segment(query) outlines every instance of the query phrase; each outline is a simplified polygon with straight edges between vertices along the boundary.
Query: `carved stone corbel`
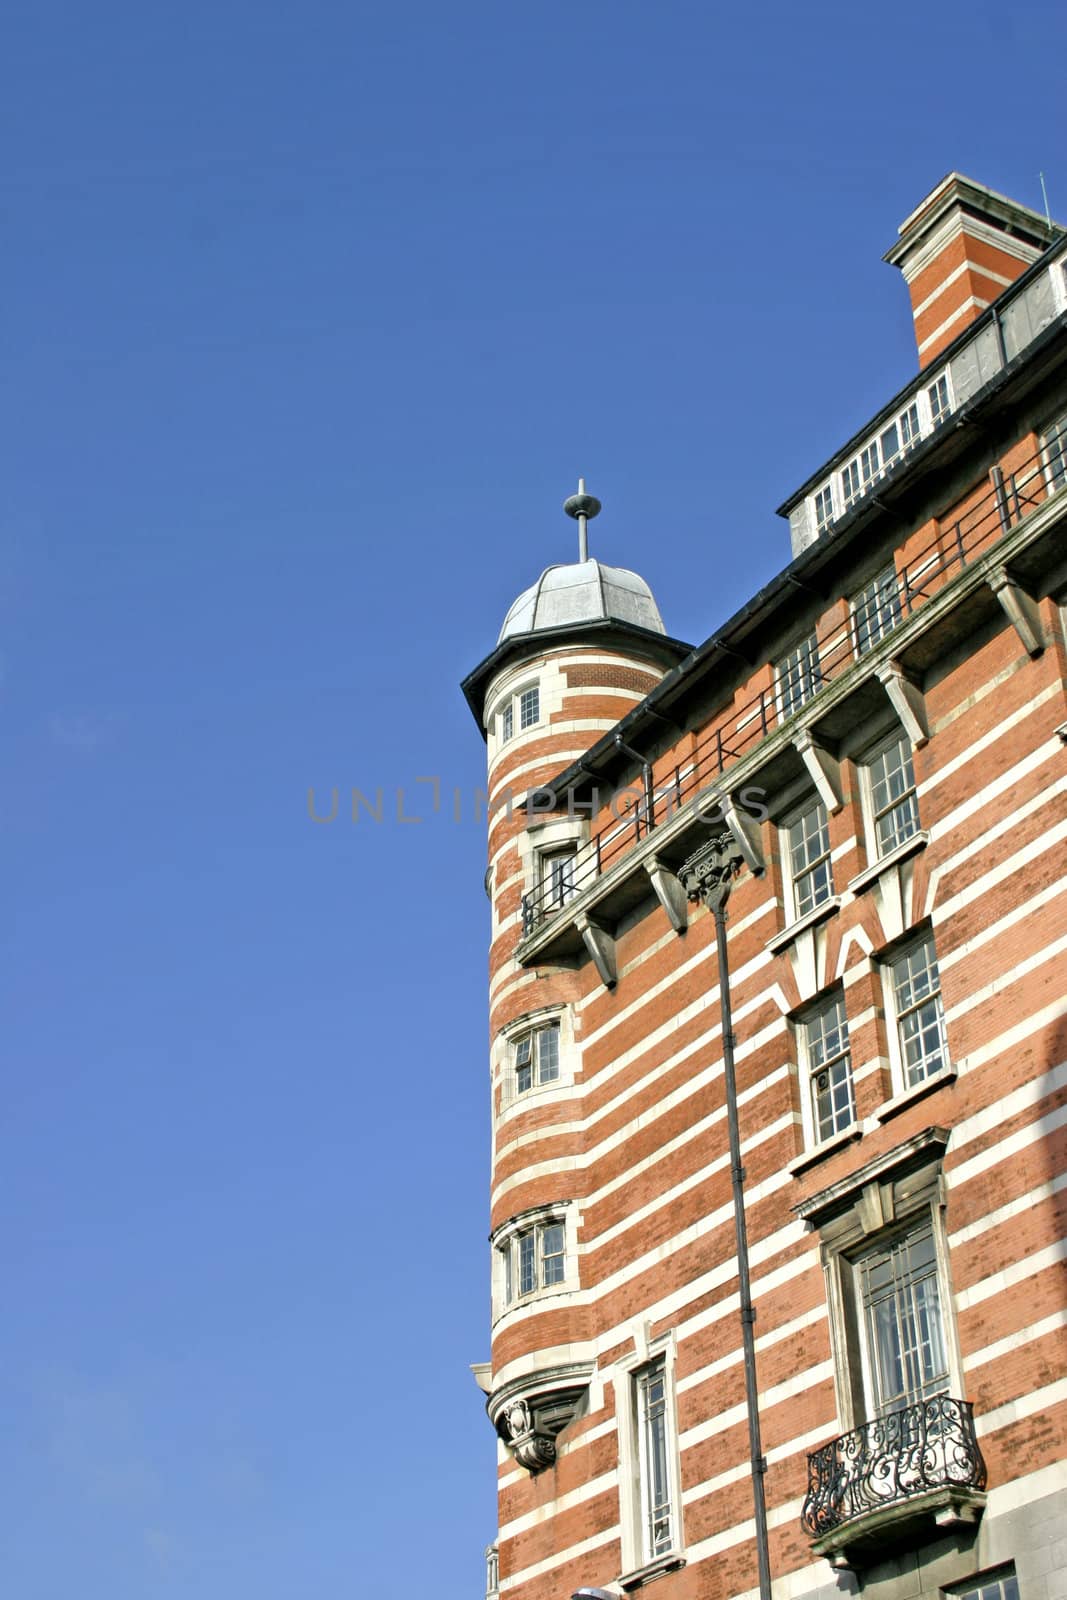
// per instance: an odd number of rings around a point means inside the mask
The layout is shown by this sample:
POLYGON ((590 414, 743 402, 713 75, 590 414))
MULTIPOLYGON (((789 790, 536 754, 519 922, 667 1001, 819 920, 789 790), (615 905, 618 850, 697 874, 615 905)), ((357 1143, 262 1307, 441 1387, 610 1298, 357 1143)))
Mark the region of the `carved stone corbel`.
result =
POLYGON ((759 828, 752 816, 737 804, 733 798, 727 797, 721 805, 723 817, 735 839, 745 861, 754 875, 762 875, 766 868, 759 828))
POLYGON ((526 1401, 518 1400, 511 1404, 503 1414, 503 1435, 505 1442, 517 1460, 533 1475, 555 1464, 557 1451, 554 1436, 546 1431, 539 1431, 535 1425, 526 1401))
POLYGON ((816 742, 810 730, 802 729, 794 736, 793 743, 812 780, 820 799, 828 811, 837 812, 843 803, 843 792, 840 763, 826 747, 816 742))
POLYGON ((720 910, 728 899, 733 880, 743 864, 744 857, 732 833, 727 831, 707 841, 682 864, 677 873, 689 901, 702 901, 710 911, 720 910))
POLYGON ((601 924, 592 920, 587 914, 581 913, 576 919, 576 927, 605 987, 613 988, 617 980, 615 941, 613 934, 601 924))
POLYGON ((668 867, 657 857, 646 858, 644 865, 657 899, 665 911, 671 926, 679 934, 684 933, 688 926, 687 899, 674 870, 668 867))
POLYGON ((513 1380, 487 1400, 487 1410, 498 1435, 514 1457, 532 1476, 554 1465, 557 1460, 557 1437, 584 1409, 594 1368, 591 1361, 535 1372, 513 1380))
POLYGON ((924 697, 921 690, 908 677, 898 661, 889 661, 879 668, 878 676, 905 732, 914 746, 919 747, 929 738, 924 697))
POLYGON ((1008 620, 1015 629, 1023 647, 1031 657, 1035 658, 1042 654, 1045 644, 1038 605, 1016 580, 1012 579, 1004 567, 1000 565, 989 573, 988 581, 1008 620))

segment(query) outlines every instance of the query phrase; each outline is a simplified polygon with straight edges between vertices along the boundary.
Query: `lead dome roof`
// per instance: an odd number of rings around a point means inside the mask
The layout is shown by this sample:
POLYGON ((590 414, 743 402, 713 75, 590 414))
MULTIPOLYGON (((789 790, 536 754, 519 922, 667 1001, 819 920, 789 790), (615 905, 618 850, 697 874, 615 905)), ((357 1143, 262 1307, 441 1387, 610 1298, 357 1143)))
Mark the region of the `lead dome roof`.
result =
POLYGON ((498 646, 511 638, 589 621, 618 621, 665 635, 666 630, 656 602, 647 583, 632 571, 606 565, 593 558, 583 562, 549 566, 534 584, 520 594, 507 613, 498 638, 498 646))

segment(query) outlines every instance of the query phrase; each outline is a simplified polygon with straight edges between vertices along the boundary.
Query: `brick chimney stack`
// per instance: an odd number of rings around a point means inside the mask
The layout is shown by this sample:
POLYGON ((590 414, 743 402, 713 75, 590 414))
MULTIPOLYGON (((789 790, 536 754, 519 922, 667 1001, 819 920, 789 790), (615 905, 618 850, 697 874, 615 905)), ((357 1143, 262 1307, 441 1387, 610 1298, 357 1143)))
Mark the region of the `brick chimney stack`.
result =
POLYGON ((883 259, 902 270, 910 293, 921 369, 927 365, 1046 249, 1059 232, 1042 215, 954 172, 949 174, 901 224, 898 241, 883 259))

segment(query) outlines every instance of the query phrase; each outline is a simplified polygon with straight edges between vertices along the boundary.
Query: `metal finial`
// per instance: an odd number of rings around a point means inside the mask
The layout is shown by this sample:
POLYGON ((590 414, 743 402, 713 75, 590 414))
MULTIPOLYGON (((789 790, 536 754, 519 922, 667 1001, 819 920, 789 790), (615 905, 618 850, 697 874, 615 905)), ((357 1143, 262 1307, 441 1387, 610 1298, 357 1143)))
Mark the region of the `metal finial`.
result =
POLYGON ((584 478, 579 478, 577 494, 570 496, 564 503, 563 509, 570 516, 578 521, 579 529, 579 561, 583 563, 588 560, 588 545, 587 522, 601 511, 601 502, 593 496, 586 493, 584 478))

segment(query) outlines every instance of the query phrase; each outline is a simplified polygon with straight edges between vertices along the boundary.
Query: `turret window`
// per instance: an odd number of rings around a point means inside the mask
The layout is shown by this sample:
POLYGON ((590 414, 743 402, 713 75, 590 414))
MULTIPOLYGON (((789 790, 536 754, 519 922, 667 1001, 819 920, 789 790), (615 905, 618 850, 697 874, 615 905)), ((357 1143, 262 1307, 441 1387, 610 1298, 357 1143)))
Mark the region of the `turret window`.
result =
POLYGON ((498 738, 501 744, 508 742, 515 734, 536 725, 541 720, 540 687, 538 683, 525 685, 507 696, 497 708, 496 723, 498 738))
POLYGON ((537 723, 540 719, 540 695, 539 686, 535 685, 522 691, 519 697, 520 729, 525 729, 537 723))
POLYGON ((498 1267, 497 1283, 500 1309, 506 1309, 516 1303, 549 1290, 574 1287, 574 1283, 568 1284, 568 1260, 574 1261, 575 1248, 573 1239, 569 1240, 566 1201, 527 1212, 509 1222, 494 1238, 494 1252, 498 1267))
POLYGON ((515 1090, 518 1095, 524 1093, 535 1086, 557 1081, 560 1075, 559 1025, 558 1020, 531 1030, 513 1041, 515 1090))
POLYGON ((529 1013, 508 1026, 499 1036, 494 1048, 494 1101, 496 1114, 520 1107, 530 1098, 536 1099, 540 1093, 557 1093, 567 1088, 574 1080, 575 1054, 572 1020, 566 1007, 557 1006, 529 1013))

